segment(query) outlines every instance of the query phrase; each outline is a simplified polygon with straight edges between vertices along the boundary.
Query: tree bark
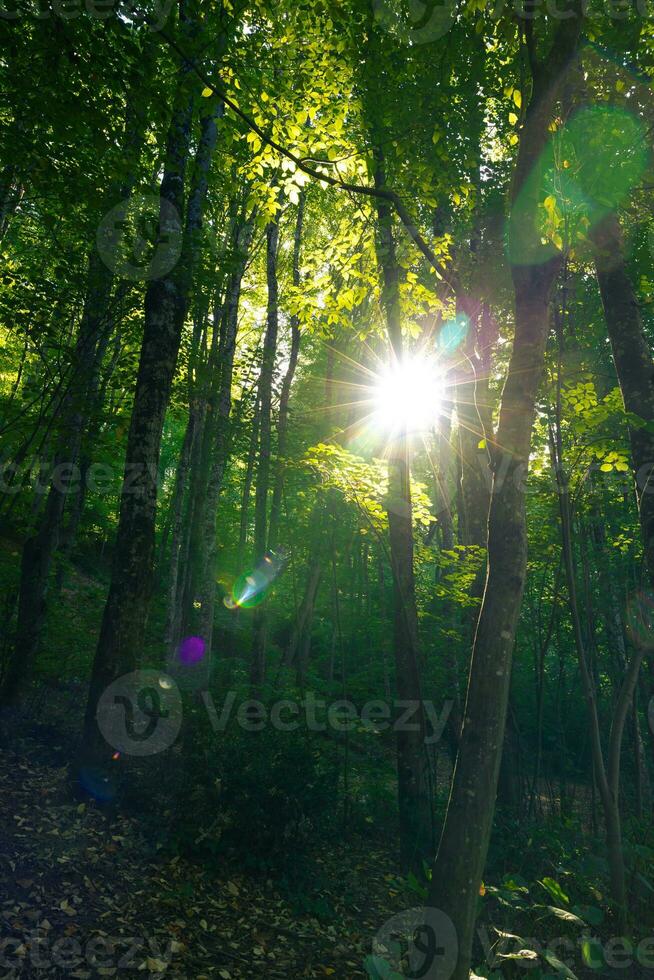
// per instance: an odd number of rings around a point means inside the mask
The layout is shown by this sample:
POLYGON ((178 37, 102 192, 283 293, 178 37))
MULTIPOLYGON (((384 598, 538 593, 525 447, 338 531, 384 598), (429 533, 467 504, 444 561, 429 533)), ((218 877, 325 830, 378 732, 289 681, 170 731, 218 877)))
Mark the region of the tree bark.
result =
MULTIPOLYGON (((109 751, 96 722, 97 704, 104 689, 118 676, 133 669, 143 643, 151 596, 158 473, 162 430, 172 384, 191 285, 200 250, 200 238, 211 154, 207 152, 215 143, 216 114, 204 119, 185 220, 181 257, 173 270, 161 278, 150 280, 145 297, 145 323, 126 456, 124 480, 109 592, 103 615, 99 640, 92 670, 81 757, 92 762, 102 761, 109 751)), ((175 234, 173 215, 184 216, 185 183, 195 99, 189 64, 182 66, 168 136, 161 188, 160 235, 175 234)), ((195 26, 182 9, 182 28, 193 37, 195 26)), ((217 44, 221 52, 227 39, 224 33, 217 44)))
MULTIPOLYGON (((622 236, 617 216, 611 211, 591 233, 595 254, 595 267, 613 356, 625 410, 646 422, 654 422, 654 361, 644 333, 638 302, 625 263, 622 236)), ((651 585, 654 586, 654 434, 647 427, 629 424, 632 462, 646 565, 651 585)))
MULTIPOLYGON (((561 260, 542 250, 536 220, 540 191, 537 166, 548 137, 548 127, 564 70, 576 47, 580 28, 579 15, 558 30, 546 65, 536 63, 531 50, 534 83, 519 144, 511 201, 517 225, 511 228, 513 256, 534 264, 518 265, 514 259, 511 269, 515 296, 515 335, 508 373, 502 395, 498 430, 492 454, 493 483, 488 526, 488 563, 485 587, 473 646, 463 727, 447 812, 431 880, 428 904, 448 914, 458 935, 458 959, 451 980, 469 980, 477 901, 489 844, 502 751, 509 694, 513 648, 524 586, 527 550, 524 483, 527 471, 536 397, 542 373, 549 320, 548 307, 549 293, 561 260)), ((427 976, 437 976, 435 966, 427 976)))
MULTIPOLYGON (((433 781, 426 738, 427 732, 420 680, 420 661, 414 573, 413 534, 408 435, 404 432, 395 437, 389 449, 387 510, 393 587, 393 639, 398 703, 410 703, 415 706, 417 723, 411 726, 397 725, 396 729, 401 865, 422 875, 423 860, 428 859, 433 843, 432 787, 433 781)), ((382 277, 382 303, 385 313, 391 358, 401 363, 403 355, 399 277, 390 206, 381 198, 377 198, 377 255, 382 277)), ((379 142, 372 147, 375 163, 375 185, 379 190, 385 187, 384 157, 379 142)))
POLYGON ((285 658, 285 665, 290 666, 295 665, 298 687, 303 688, 305 682, 311 641, 311 630, 313 619, 314 608, 324 569, 324 557, 318 539, 315 544, 312 556, 308 567, 304 595, 294 624, 285 658))
MULTIPOLYGON (((112 324, 110 300, 114 278, 111 270, 94 247, 89 253, 86 292, 71 367, 71 381, 57 412, 60 417, 56 452, 54 457, 53 476, 36 532, 25 540, 21 561, 16 638, 2 692, 3 700, 14 702, 21 700, 29 683, 47 613, 47 596, 52 565, 62 537, 64 513, 67 500, 73 489, 69 482, 78 473, 83 437, 97 408, 99 375, 112 324)), ((125 156, 131 163, 130 176, 119 184, 114 182, 105 196, 105 202, 129 199, 137 178, 136 168, 143 141, 145 126, 144 107, 137 109, 137 90, 143 83, 137 78, 128 94, 123 143, 125 156)))
POLYGON ((244 564, 249 531, 251 493, 254 474, 255 459, 259 432, 259 407, 257 398, 255 402, 251 426, 251 435, 247 463, 242 492, 240 513, 239 530, 238 559, 237 565, 240 569, 244 564))
POLYGON ((612 719, 607 760, 605 762, 597 700, 597 685, 590 668, 582 630, 576 584, 572 532, 572 516, 567 475, 563 467, 560 426, 555 437, 551 435, 551 452, 558 483, 563 553, 573 631, 583 689, 589 713, 590 732, 594 769, 604 814, 612 896, 615 903, 619 928, 626 934, 627 924, 627 896, 619 801, 621 749, 625 723, 633 697, 644 651, 637 651, 625 672, 612 719))
MULTIPOLYGON (((256 472, 254 544, 254 563, 261 561, 266 551, 268 538, 267 523, 271 457, 272 429, 271 410, 273 381, 279 324, 277 267, 279 236, 278 218, 268 223, 266 231, 267 250, 266 255, 267 284, 268 288, 267 323, 258 388, 259 426, 258 460, 256 472)), ((254 616, 253 648, 250 679, 254 691, 259 690, 265 678, 266 626, 265 610, 258 606, 254 616)))
POLYGON ((219 350, 219 381, 216 406, 209 431, 209 477, 205 490, 202 527, 203 548, 198 561, 199 572, 195 594, 199 603, 198 632, 204 639, 210 652, 212 644, 215 601, 216 546, 218 501, 229 456, 229 432, 232 402, 231 392, 238 326, 238 317, 241 287, 253 234, 255 217, 253 213, 242 226, 238 225, 236 231, 236 265, 228 285, 225 311, 222 323, 219 350))
MULTIPOLYGON (((269 545, 274 548, 277 543, 280 519, 286 459, 290 393, 297 365, 301 340, 298 314, 292 314, 290 319, 291 335, 291 345, 288 366, 282 384, 280 399, 277 429, 277 463, 269 519, 269 545)), ((294 240, 292 267, 292 281, 295 288, 300 287, 300 258, 305 200, 305 192, 301 191, 298 203, 294 240)))

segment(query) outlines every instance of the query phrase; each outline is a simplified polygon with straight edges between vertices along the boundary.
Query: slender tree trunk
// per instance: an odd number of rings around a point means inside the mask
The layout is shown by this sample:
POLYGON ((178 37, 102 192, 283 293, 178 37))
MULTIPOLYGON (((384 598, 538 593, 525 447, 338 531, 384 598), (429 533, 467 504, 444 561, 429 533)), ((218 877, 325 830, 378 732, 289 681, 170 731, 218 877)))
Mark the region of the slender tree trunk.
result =
POLYGON ((0 179, 0 244, 7 231, 11 220, 17 210, 24 195, 25 188, 17 168, 13 165, 4 166, 0 179))
MULTIPOLYGON (((612 352, 625 409, 646 422, 654 423, 654 360, 644 332, 638 302, 624 262, 624 251, 621 231, 616 214, 611 212, 590 234, 595 248, 596 271, 612 352)), ((654 586, 654 435, 648 427, 631 424, 629 429, 632 461, 645 557, 650 584, 654 586)))
POLYGON ((37 532, 25 541, 22 557, 15 646, 5 681, 3 698, 9 701, 19 701, 30 681, 47 610, 47 594, 52 563, 60 541, 65 504, 75 482, 84 425, 88 417, 90 393, 85 382, 94 372, 99 354, 98 333, 103 327, 104 306, 108 300, 111 284, 111 274, 94 251, 90 257, 89 288, 74 356, 75 372, 79 382, 76 390, 70 390, 63 406, 57 450, 53 463, 53 473, 44 510, 39 519, 37 532))
MULTIPOLYGON (((625 640, 625 631, 620 606, 619 598, 616 592, 614 579, 609 571, 604 526, 598 512, 592 515, 591 531, 596 548, 598 573, 602 591, 607 600, 603 605, 603 615, 610 646, 616 657, 622 678, 628 670, 628 655, 625 640)), ((652 802, 651 786, 638 711, 638 688, 636 688, 630 712, 636 775, 637 802, 639 815, 650 811, 652 802)))
MULTIPOLYGON (((269 545, 274 548, 277 544, 286 460, 290 393, 297 365, 301 339, 298 314, 292 314, 290 319, 291 335, 291 346, 288 366, 282 384, 280 399, 277 430, 278 437, 277 448, 277 464, 269 518, 269 545)), ((301 191, 299 198, 294 238, 292 281, 294 287, 300 288, 300 258, 305 198, 305 192, 301 191)))
MULTIPOLYGON (((93 667, 85 720, 82 760, 100 761, 108 751, 96 720, 97 703, 108 684, 125 672, 133 669, 144 638, 150 603, 153 568, 158 469, 163 425, 171 390, 190 289, 199 254, 202 221, 216 117, 221 113, 217 105, 209 120, 204 116, 186 215, 181 257, 174 269, 162 278, 150 280, 146 293, 144 332, 126 454, 125 474, 109 592, 102 620, 100 636, 93 667)), ((169 132, 161 189, 160 235, 174 234, 184 210, 184 187, 192 125, 195 83, 186 64, 180 76, 169 132)), ((196 25, 184 18, 183 26, 192 37, 196 25)), ((219 48, 224 47, 225 35, 219 41, 219 48)))
MULTIPOLYGON (((434 510, 436 521, 428 536, 440 531, 440 551, 452 552, 455 544, 452 502, 455 495, 452 469, 453 457, 451 440, 452 434, 452 413, 451 408, 441 418, 438 434, 438 464, 435 473, 435 491, 434 510)), ((462 712, 459 655, 455 644, 447 642, 443 644, 442 654, 445 684, 444 697, 452 702, 452 709, 447 722, 446 736, 448 747, 453 758, 455 757, 462 723, 462 712)), ((458 621, 458 607, 454 602, 448 601, 442 614, 446 629, 455 629, 458 621)), ((435 594, 431 602, 435 617, 438 609, 442 608, 442 601, 435 594)), ((447 569, 437 565, 435 579, 437 583, 447 569)), ((456 563, 454 559, 448 568, 454 570, 456 563)))
POLYGON ((567 475, 563 469, 560 430, 556 437, 551 437, 551 451, 558 482, 563 551, 571 615, 583 689, 589 713, 590 731, 595 776, 604 814, 612 896, 615 903, 619 928, 626 934, 627 924, 627 892, 622 843, 621 821, 619 801, 621 748, 625 722, 633 697, 642 658, 642 651, 636 653, 625 674, 613 714, 607 759, 605 762, 597 700, 597 685, 592 675, 585 646, 577 595, 572 538, 572 519, 567 475))
POLYGON ((259 405, 257 396, 253 414, 250 443, 242 493, 240 513, 238 555, 238 568, 242 567, 244 563, 249 529, 251 493, 254 474, 255 460, 259 434, 259 405))
MULTIPOLYGON (((462 470, 461 477, 461 495, 464 511, 459 516, 462 531, 460 535, 461 543, 486 548, 487 538, 487 527, 492 479, 489 451, 482 443, 492 434, 488 393, 488 379, 482 370, 482 364, 475 351, 475 344, 481 312, 479 304, 457 301, 458 315, 467 317, 468 325, 467 350, 462 354, 460 372, 456 387, 456 402, 462 470)), ((477 595, 481 595, 484 577, 482 573, 475 586, 477 595)))
POLYGON ((296 619, 285 658, 285 662, 288 666, 295 665, 298 687, 303 688, 306 678, 306 672, 311 641, 311 631, 315 604, 324 568, 324 556, 317 542, 308 568, 304 594, 296 619))
MULTIPOLYGON (((267 523, 272 434, 271 417, 272 390, 279 325, 277 268, 279 233, 279 225, 276 219, 268 224, 266 232, 267 246, 267 280, 268 292, 267 325, 264 341, 262 361, 258 389, 259 415, 259 451, 256 475, 254 545, 254 563, 261 561, 266 551, 268 538, 267 523)), ((265 677, 266 623, 265 609, 258 606, 254 616, 254 629, 251 671, 251 682, 254 690, 260 689, 265 677)))
MULTIPOLYGON (((578 42, 579 16, 558 30, 546 66, 533 64, 534 84, 521 136, 512 192, 515 225, 511 228, 513 256, 532 265, 511 265, 515 297, 515 335, 507 378, 502 395, 498 429, 492 456, 493 482, 488 527, 488 562, 486 582, 473 646, 463 728, 447 812, 431 880, 429 904, 450 916, 458 937, 458 959, 451 980, 469 980, 478 894, 485 866, 496 797, 510 687, 512 656, 526 573, 526 528, 524 482, 527 472, 536 397, 542 373, 549 321, 548 296, 560 263, 558 258, 545 258, 536 224, 540 192, 537 164, 548 137, 548 127, 564 69, 578 42)), ((437 976, 435 964, 427 976, 437 976)))
MULTIPOLYGON (((408 437, 405 432, 395 437, 389 451, 387 508, 393 588, 393 634, 398 702, 415 704, 417 723, 410 727, 398 725, 396 730, 401 863, 403 867, 422 873, 423 860, 428 859, 433 842, 432 776, 426 738, 427 733, 420 679, 420 662, 414 572, 412 509, 408 437)), ((384 200, 377 198, 377 255, 382 277, 382 303, 385 312, 391 357, 401 363, 403 355, 399 277, 390 209, 384 200)), ((375 186, 380 189, 385 187, 384 158, 380 147, 377 143, 374 147, 375 169, 375 186)))
POLYGON ((229 435, 232 400, 231 393, 238 327, 238 316, 242 281, 246 267, 254 229, 255 213, 242 224, 237 222, 235 237, 236 266, 228 283, 225 309, 221 330, 219 353, 219 380, 216 404, 210 432, 210 452, 208 481, 205 490, 205 503, 203 511, 202 534, 204 545, 200 558, 198 583, 196 593, 200 608, 199 619, 199 631, 210 651, 212 640, 215 599, 216 547, 218 502, 229 457, 229 435))
POLYGON ((168 597, 164 641, 169 656, 173 654, 179 640, 181 614, 180 589, 180 563, 182 555, 184 512, 184 507, 194 445, 200 425, 200 408, 193 394, 190 399, 189 414, 179 458, 171 507, 171 540, 170 555, 167 563, 168 597))
MULTIPOLYGON (((71 382, 59 407, 60 423, 53 468, 53 478, 48 491, 46 503, 35 534, 26 540, 22 555, 15 646, 3 687, 3 699, 15 702, 20 700, 30 679, 47 613, 47 595, 52 564, 62 537, 64 512, 67 500, 79 482, 80 471, 79 464, 83 438, 97 409, 100 368, 107 347, 112 320, 110 311, 113 274, 94 247, 89 253, 86 292, 72 361, 71 382)), ((104 201, 127 200, 130 196, 137 178, 137 165, 143 141, 146 114, 136 95, 141 79, 135 79, 128 94, 123 138, 124 154, 131 164, 129 177, 108 190, 104 201)), ((77 491, 81 496, 82 488, 78 486, 77 491)))

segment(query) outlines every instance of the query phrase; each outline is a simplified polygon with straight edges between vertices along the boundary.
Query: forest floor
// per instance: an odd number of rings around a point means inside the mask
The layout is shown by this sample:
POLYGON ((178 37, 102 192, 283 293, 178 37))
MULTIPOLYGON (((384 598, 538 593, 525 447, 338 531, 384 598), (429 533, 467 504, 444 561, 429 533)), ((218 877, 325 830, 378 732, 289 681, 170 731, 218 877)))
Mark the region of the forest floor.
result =
MULTIPOLYGON (((69 788, 69 765, 81 719, 83 685, 77 676, 94 643, 91 627, 103 589, 102 581, 75 570, 56 607, 44 659, 48 670, 35 687, 35 696, 22 720, 0 715, 0 980, 23 978, 169 977, 181 980, 267 978, 274 980, 333 977, 337 980, 368 980, 363 964, 378 930, 394 915, 421 903, 398 873, 397 854, 374 830, 368 837, 353 832, 308 854, 308 901, 260 872, 248 872, 220 855, 205 864, 174 855, 162 847, 158 830, 160 800, 153 797, 149 814, 124 806, 74 798, 69 788)), ((654 971, 637 968, 586 970, 576 957, 574 972, 578 980, 651 980, 654 971)), ((560 786, 542 781, 540 798, 542 817, 558 812, 560 786)), ((575 795, 575 811, 584 812, 589 835, 591 830, 589 789, 580 784, 566 788, 575 795)), ((510 910, 494 909, 487 922, 515 931, 510 910)), ((0 575, 7 570, 3 558, 16 553, 14 543, 0 538, 0 575)), ((438 784, 446 788, 450 775, 446 753, 441 753, 438 784)), ((541 873, 553 873, 548 864, 541 873)))
POLYGON ((163 856, 145 837, 136 817, 114 808, 73 800, 67 787, 68 766, 56 747, 21 741, 18 751, 3 751, 0 757, 0 937, 0 977, 65 976, 79 978, 121 976, 195 978, 289 978, 334 976, 340 980, 365 977, 362 965, 376 931, 390 915, 406 907, 390 854, 352 840, 314 858, 331 914, 324 922, 311 915, 299 915, 269 880, 260 876, 244 877, 225 867, 224 874, 177 857, 163 856))
MULTIPOLYGON (((90 626, 105 588, 102 581, 70 568, 69 583, 53 608, 53 621, 44 654, 49 680, 39 685, 23 719, 0 718, 0 980, 28 977, 167 977, 194 980, 204 978, 304 978, 332 976, 341 980, 367 977, 362 964, 381 925, 395 913, 419 903, 399 877, 395 853, 356 835, 310 856, 317 884, 312 894, 329 912, 319 916, 298 912, 297 903, 262 874, 242 874, 215 858, 210 867, 162 852, 146 827, 152 824, 126 808, 73 799, 68 782, 74 735, 81 723, 81 691, 69 682, 78 660, 90 655, 93 641, 90 626)), ((11 583, 20 543, 0 535, 0 574, 11 583)))
MULTIPOLYGON (((420 903, 398 875, 393 853, 356 836, 311 856, 328 916, 302 913, 266 876, 237 872, 229 863, 207 866, 163 853, 144 832, 142 820, 126 809, 73 799, 68 785, 68 749, 54 740, 18 737, 12 749, 0 750, 0 980, 39 977, 75 978, 118 977, 178 978, 182 980, 266 978, 284 980, 332 976, 338 980, 367 979, 363 964, 378 930, 393 914, 420 903)), ((589 970, 575 968, 577 978, 629 980, 652 977, 652 970, 589 970)))

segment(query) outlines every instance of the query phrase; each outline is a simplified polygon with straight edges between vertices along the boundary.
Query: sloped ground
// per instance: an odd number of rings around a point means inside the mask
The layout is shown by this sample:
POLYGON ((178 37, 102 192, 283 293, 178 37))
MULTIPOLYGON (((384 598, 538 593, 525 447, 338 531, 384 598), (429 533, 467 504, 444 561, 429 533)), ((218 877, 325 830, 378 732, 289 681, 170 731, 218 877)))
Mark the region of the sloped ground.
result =
POLYGON ((161 976, 199 980, 203 977, 240 978, 365 977, 362 964, 377 928, 392 914, 407 904, 392 873, 391 856, 348 844, 333 853, 317 857, 321 878, 327 882, 324 898, 334 912, 326 922, 296 914, 268 880, 241 877, 225 868, 224 876, 181 859, 162 857, 144 836, 134 816, 103 810, 96 802, 76 803, 66 789, 67 767, 52 744, 46 751, 51 757, 43 762, 43 749, 23 745, 20 754, 6 749, 0 757, 0 977, 32 977, 161 976))

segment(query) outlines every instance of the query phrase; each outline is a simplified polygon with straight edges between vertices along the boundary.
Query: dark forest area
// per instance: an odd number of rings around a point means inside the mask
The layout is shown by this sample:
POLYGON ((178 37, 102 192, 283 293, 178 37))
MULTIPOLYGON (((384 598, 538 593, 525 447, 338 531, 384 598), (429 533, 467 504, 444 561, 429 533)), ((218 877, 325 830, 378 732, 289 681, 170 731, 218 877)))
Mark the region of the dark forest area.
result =
POLYGON ((0 977, 399 980, 654 979, 654 8, 648 0, 147 0, 5 0, 0 13, 0 977))

